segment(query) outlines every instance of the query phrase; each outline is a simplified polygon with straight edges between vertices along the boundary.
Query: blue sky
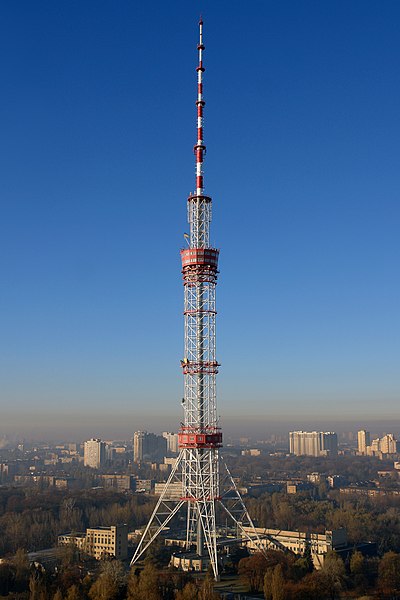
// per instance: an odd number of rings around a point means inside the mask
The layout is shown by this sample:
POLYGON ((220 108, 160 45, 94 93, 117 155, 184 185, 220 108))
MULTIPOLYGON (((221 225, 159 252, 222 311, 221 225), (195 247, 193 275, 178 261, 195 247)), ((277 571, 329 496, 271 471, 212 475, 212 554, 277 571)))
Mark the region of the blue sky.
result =
POLYGON ((177 429, 183 384, 179 366, 183 345, 182 292, 179 257, 186 225, 186 197, 194 187, 194 166, 197 21, 201 10, 204 18, 205 55, 206 141, 205 185, 215 204, 211 238, 221 250, 218 295, 218 357, 222 365, 218 381, 218 402, 223 422, 269 423, 275 419, 351 419, 398 418, 400 389, 399 250, 400 37, 398 31, 400 4, 396 1, 290 1, 141 3, 129 1, 43 2, 3 2, 0 9, 1 93, 0 262, 0 320, 1 431, 43 435, 50 431, 82 431, 82 435, 128 435, 137 428, 177 429))

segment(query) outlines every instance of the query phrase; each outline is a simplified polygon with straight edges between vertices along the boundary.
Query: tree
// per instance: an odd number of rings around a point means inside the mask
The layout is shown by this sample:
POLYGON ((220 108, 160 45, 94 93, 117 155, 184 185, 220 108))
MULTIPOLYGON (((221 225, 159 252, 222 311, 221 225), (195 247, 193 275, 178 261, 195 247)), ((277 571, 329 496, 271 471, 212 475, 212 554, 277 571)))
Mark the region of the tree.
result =
POLYGON ((139 576, 135 569, 131 569, 128 577, 127 588, 127 600, 140 600, 141 596, 140 595, 140 587, 139 576))
POLYGON ((162 567, 168 565, 171 555, 171 549, 165 546, 161 538, 157 538, 150 546, 146 553, 146 557, 145 562, 151 561, 156 567, 162 567))
POLYGON ((29 600, 47 600, 47 596, 46 589, 45 585, 42 579, 37 573, 33 573, 29 580, 29 589, 30 593, 29 600))
POLYGON ((176 600, 199 600, 198 589, 194 583, 190 582, 186 584, 182 590, 177 592, 176 595, 176 600))
POLYGON ((67 593, 66 600, 81 600, 81 594, 77 585, 74 584, 69 588, 67 593))
POLYGON ((79 552, 77 547, 74 542, 73 537, 67 545, 60 547, 61 565, 62 569, 67 569, 71 567, 76 564, 79 560, 79 552))
POLYGON ((213 578, 211 574, 207 573, 207 574, 200 587, 198 595, 200 600, 215 600, 221 597, 214 590, 214 582, 213 578))
POLYGON ((133 569, 131 572, 128 579, 128 600, 162 600, 162 596, 160 590, 159 580, 157 570, 151 562, 146 562, 145 566, 139 576, 133 569))
POLYGON ((335 551, 330 551, 326 554, 323 566, 318 574, 325 593, 332 600, 334 600, 337 596, 346 586, 346 578, 345 567, 342 559, 337 555, 335 551))
POLYGON ((359 551, 355 551, 352 555, 350 559, 350 572, 352 576, 355 587, 360 589, 360 590, 364 591, 367 586, 366 566, 366 562, 364 556, 359 551))
POLYGON ((55 593, 53 597, 53 600, 63 600, 63 596, 61 591, 59 588, 55 593))
POLYGON ((264 596, 265 600, 272 600, 272 586, 273 570, 272 568, 268 568, 264 576, 264 583, 263 588, 264 596))
POLYGON ((238 570, 239 577, 248 584, 250 592, 262 591, 264 580, 264 576, 268 566, 268 563, 264 555, 260 553, 257 553, 247 558, 244 558, 239 561, 238 570))
POLYGON ((305 562, 306 568, 307 568, 307 572, 311 573, 314 569, 314 564, 312 556, 311 545, 307 543, 304 550, 303 557, 302 557, 305 562))
POLYGON ((140 578, 140 590, 143 600, 161 600, 161 595, 159 590, 158 579, 158 575, 157 571, 155 567, 152 563, 147 563, 141 573, 140 578))
POLYGON ((392 593, 400 589, 400 555, 394 552, 386 552, 380 561, 378 569, 378 578, 379 586, 387 593, 392 593))
POLYGON ((272 600, 285 600, 284 581, 283 573, 281 564, 277 564, 274 569, 272 576, 271 588, 272 594, 272 600))
POLYGON ((117 596, 118 591, 107 576, 100 575, 96 580, 91 587, 89 591, 89 598, 92 600, 114 600, 117 596))
POLYGON ((100 575, 91 587, 89 593, 90 600, 116 600, 119 594, 121 589, 125 583, 125 573, 123 565, 120 561, 116 560, 111 561, 105 561, 102 565, 100 575))
POLYGON ((128 576, 127 599, 128 600, 140 600, 140 587, 139 576, 135 569, 131 569, 128 576))
POLYGON ((29 579, 29 560, 28 555, 24 549, 18 548, 12 560, 12 564, 15 569, 15 579, 17 587, 20 588, 20 587, 25 588, 27 583, 29 579))
POLYGON ((12 588, 14 583, 15 573, 13 567, 8 563, 0 563, 0 595, 7 595, 12 588))

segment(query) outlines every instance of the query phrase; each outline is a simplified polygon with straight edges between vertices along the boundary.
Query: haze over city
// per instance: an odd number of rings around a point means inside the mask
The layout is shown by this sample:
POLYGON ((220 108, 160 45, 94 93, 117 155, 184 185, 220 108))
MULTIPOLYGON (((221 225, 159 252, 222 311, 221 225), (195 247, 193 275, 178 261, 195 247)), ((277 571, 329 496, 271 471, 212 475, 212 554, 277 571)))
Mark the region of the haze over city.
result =
POLYGON ((1 177, 2 218, 0 274, 2 278, 0 360, 2 418, 0 435, 129 437, 135 429, 176 430, 181 416, 182 377, 179 365, 183 350, 183 299, 179 250, 185 244, 187 194, 194 188, 195 98, 196 30, 199 11, 203 14, 207 34, 205 191, 213 197, 213 243, 221 250, 218 289, 218 408, 227 434, 307 428, 398 430, 400 323, 398 161, 400 84, 397 76, 400 51, 398 28, 400 5, 396 2, 253 2, 251 7, 237 2, 111 3, 23 3, 2 4, 0 45, 3 58, 1 177))

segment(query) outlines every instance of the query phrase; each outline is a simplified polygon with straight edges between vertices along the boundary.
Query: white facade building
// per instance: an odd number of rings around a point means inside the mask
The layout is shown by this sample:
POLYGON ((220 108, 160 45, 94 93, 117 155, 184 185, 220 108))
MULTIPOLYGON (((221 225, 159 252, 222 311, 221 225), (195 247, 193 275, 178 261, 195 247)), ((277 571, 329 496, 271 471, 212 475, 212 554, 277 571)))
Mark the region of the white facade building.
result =
POLYGON ((86 553, 98 560, 113 557, 122 560, 127 559, 127 550, 128 528, 126 524, 107 527, 90 528, 86 530, 86 534, 82 533, 71 533, 58 536, 58 546, 73 544, 86 553))
POLYGON ((105 443, 99 439, 93 439, 89 440, 84 443, 84 465, 93 468, 98 468, 103 465, 105 461, 106 451, 106 447, 105 443))
POLYGON ((370 433, 365 430, 362 430, 358 431, 358 452, 362 454, 366 454, 367 452, 367 447, 370 446, 370 433))
MULTIPOLYGON (((256 530, 260 537, 260 541, 264 548, 279 550, 287 549, 296 554, 303 555, 308 545, 311 551, 311 555, 315 568, 318 569, 322 567, 326 553, 331 550, 339 550, 347 547, 347 533, 345 529, 329 530, 322 534, 307 532, 276 530, 257 527, 256 530)), ((250 549, 257 550, 258 541, 248 541, 242 533, 242 544, 246 546, 250 549)), ((253 534, 251 528, 245 528, 250 536, 253 534)))
POLYGON ((299 456, 312 456, 316 457, 337 454, 337 434, 334 432, 320 432, 314 431, 312 432, 297 431, 289 433, 289 449, 290 453, 299 456))
POLYGON ((173 454, 177 454, 179 449, 178 448, 178 434, 170 432, 162 432, 162 437, 164 437, 167 441, 167 452, 173 454))

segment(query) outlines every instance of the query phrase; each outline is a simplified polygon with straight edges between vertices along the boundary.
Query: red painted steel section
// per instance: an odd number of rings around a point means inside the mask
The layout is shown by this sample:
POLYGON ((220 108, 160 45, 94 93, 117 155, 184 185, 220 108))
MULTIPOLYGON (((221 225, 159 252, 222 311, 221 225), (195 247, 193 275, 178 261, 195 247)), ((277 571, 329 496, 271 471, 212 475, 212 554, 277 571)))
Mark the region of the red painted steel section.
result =
POLYGON ((199 433, 191 432, 186 430, 182 430, 178 435, 178 442, 179 448, 218 448, 222 447, 222 432, 218 431, 213 433, 199 433))
POLYGON ((202 265, 207 266, 210 268, 218 269, 218 262, 219 250, 215 249, 207 248, 187 248, 180 251, 181 252, 182 268, 198 265, 202 265))

